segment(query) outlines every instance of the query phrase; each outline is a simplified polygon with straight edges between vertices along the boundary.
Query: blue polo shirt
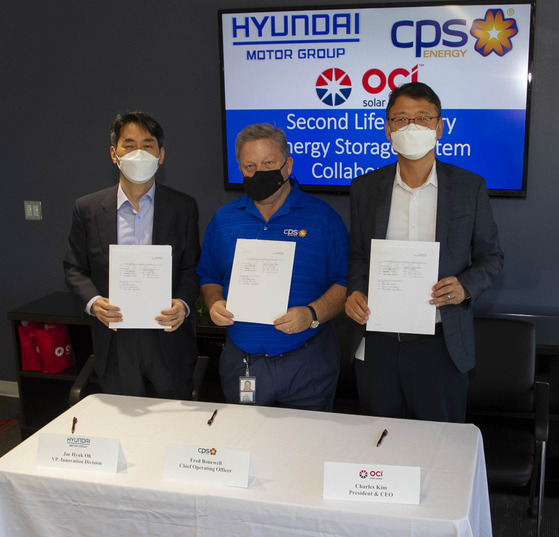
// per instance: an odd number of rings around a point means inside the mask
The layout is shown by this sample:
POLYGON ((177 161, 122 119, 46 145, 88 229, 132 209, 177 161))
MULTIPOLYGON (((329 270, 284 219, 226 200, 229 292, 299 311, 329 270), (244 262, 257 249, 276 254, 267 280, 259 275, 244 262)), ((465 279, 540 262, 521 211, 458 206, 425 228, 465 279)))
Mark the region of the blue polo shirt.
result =
MULTIPOLYGON (((288 307, 305 306, 322 296, 333 284, 346 285, 347 267, 349 251, 349 236, 343 220, 327 203, 301 191, 295 182, 293 188, 283 204, 267 223, 251 199, 246 195, 222 207, 213 218, 206 231, 201 257, 197 270, 201 284, 217 284, 223 287, 224 297, 227 296, 237 238, 291 241, 296 243, 293 271, 288 307)), ((318 331, 309 329, 297 334, 285 334, 270 325, 241 322, 237 322, 227 328, 229 337, 236 346, 249 354, 263 353, 274 356, 297 349, 318 331)))

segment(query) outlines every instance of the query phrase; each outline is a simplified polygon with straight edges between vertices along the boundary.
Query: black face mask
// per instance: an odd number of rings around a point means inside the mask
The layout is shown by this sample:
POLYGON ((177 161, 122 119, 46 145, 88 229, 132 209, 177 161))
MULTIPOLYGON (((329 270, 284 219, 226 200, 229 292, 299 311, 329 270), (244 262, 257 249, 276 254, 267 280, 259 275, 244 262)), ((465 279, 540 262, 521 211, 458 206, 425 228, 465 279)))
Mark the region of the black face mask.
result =
POLYGON ((286 182, 281 174, 281 170, 285 164, 285 163, 279 168, 281 169, 260 171, 256 171, 252 177, 243 176, 243 180, 244 190, 249 197, 255 201, 261 201, 266 199, 271 196, 280 189, 282 185, 286 182))

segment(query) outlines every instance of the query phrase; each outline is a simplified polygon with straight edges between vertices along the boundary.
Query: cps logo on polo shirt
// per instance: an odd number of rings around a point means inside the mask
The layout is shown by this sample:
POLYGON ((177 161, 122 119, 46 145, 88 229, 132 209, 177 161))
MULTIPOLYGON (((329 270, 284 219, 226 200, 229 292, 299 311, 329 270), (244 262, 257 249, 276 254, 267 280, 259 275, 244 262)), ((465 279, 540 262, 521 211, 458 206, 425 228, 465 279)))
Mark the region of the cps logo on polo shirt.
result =
POLYGON ((290 237, 304 237, 308 234, 306 229, 293 229, 287 228, 282 232, 286 235, 290 237))

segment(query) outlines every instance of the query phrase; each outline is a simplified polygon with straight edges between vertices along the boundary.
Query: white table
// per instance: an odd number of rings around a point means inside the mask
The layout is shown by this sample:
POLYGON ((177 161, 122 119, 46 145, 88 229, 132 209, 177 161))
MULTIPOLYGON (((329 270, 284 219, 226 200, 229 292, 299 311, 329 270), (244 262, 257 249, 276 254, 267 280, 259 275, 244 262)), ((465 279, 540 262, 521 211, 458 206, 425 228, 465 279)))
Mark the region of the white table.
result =
POLYGON ((354 536, 491 536, 491 525, 487 484, 481 436, 476 426, 380 418, 261 407, 125 397, 98 394, 87 397, 0 459, 0 537, 85 537, 264 536, 315 537, 354 536), (369 463, 421 467, 421 499, 418 505, 322 500, 323 468, 324 461, 369 463), (162 480, 166 444, 181 444, 250 451, 256 476, 247 488, 162 480), (82 435, 119 438, 127 461, 127 468, 116 475, 35 467, 39 432, 69 434, 73 416, 79 417, 76 432, 82 435), (385 427, 390 432, 379 448, 375 442, 385 427), (206 423, 215 408, 220 409, 211 428, 206 423))

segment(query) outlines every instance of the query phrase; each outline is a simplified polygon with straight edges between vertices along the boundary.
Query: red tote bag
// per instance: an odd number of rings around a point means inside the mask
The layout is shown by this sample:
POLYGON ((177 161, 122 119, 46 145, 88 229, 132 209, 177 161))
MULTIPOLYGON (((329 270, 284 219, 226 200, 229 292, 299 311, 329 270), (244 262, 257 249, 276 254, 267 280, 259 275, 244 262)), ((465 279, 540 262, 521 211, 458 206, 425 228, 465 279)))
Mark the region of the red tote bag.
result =
POLYGON ((59 324, 45 324, 44 330, 36 330, 34 334, 39 352, 43 365, 43 373, 55 374, 63 371, 75 364, 75 356, 71 344, 66 326, 59 324))
POLYGON ((21 350, 22 366, 22 370, 29 371, 41 371, 43 368, 43 364, 37 346, 34 335, 37 330, 43 329, 43 324, 36 322, 24 322, 17 326, 21 350))

